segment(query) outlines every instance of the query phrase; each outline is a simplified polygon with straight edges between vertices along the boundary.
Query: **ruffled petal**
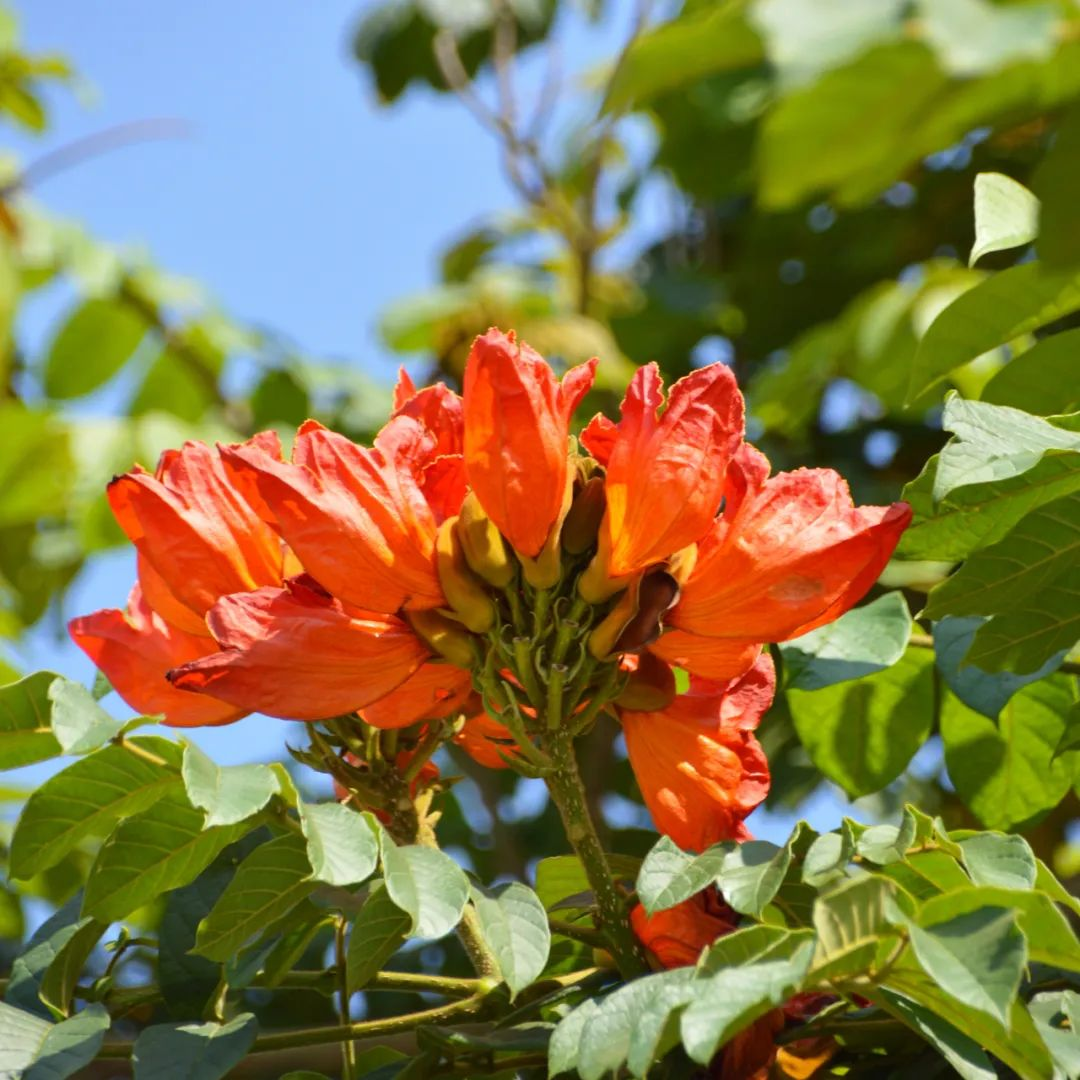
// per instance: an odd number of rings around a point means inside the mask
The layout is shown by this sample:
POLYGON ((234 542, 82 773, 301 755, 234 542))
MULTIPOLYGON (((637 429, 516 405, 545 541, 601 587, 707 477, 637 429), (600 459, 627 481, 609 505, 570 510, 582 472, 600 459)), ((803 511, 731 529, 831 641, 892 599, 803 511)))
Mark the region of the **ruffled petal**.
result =
POLYGON ((245 710, 212 697, 187 694, 173 688, 166 679, 166 672, 178 665, 203 657, 216 650, 216 643, 207 635, 189 635, 169 624, 147 604, 137 584, 130 595, 126 612, 113 609, 102 610, 70 620, 68 627, 72 639, 105 675, 124 702, 136 712, 148 715, 164 714, 166 725, 182 727, 217 726, 232 723, 245 715, 245 710))
POLYGON ((418 390, 402 367, 393 397, 393 416, 407 416, 419 422, 435 440, 430 452, 434 457, 462 453, 464 427, 462 398, 441 382, 418 390))
POLYGON ((622 720, 630 762, 657 829, 672 838, 681 848, 700 851, 717 841, 746 838, 743 820, 767 795, 770 781, 767 761, 761 747, 751 732, 772 699, 776 681, 771 658, 764 653, 746 675, 725 685, 692 680, 690 691, 680 696, 666 709, 652 713, 623 711, 622 720))
POLYGON ((429 652, 406 624, 395 618, 351 609, 302 582, 291 581, 285 589, 266 588, 222 598, 208 614, 209 626, 222 650, 172 670, 168 677, 176 689, 208 693, 248 710, 288 719, 319 720, 371 705, 402 684, 421 664, 429 652))
POLYGON ((405 727, 422 720, 440 719, 461 710, 472 694, 472 680, 469 672, 447 664, 425 663, 401 685, 384 697, 364 709, 362 715, 366 722, 383 729, 405 727))
POLYGON ((476 339, 467 361, 464 379, 465 463, 469 483, 492 521, 520 554, 533 558, 538 556, 561 513, 566 489, 569 426, 572 413, 593 382, 596 359, 569 371, 560 384, 545 361, 528 346, 494 329, 476 339))
POLYGON ((414 459, 431 440, 415 420, 400 416, 383 429, 377 449, 368 450, 310 420, 298 431, 292 464, 247 446, 222 448, 228 467, 255 483, 281 534, 305 568, 330 594, 365 610, 392 613, 403 607, 417 610, 440 606, 444 602, 435 569, 434 544, 437 522, 414 476, 414 459))
POLYGON ((912 516, 905 502, 885 507, 854 507, 845 481, 834 470, 803 469, 777 475, 746 495, 729 521, 727 515, 714 526, 713 535, 700 546, 698 562, 668 620, 671 625, 703 636, 763 641, 783 641, 834 619, 855 604, 878 578, 912 516))
MULTIPOLYGON (((606 484, 607 507, 606 524, 610 545, 608 572, 613 578, 631 574, 695 542, 707 532, 720 508, 728 464, 742 443, 744 424, 743 400, 731 369, 717 363, 693 372, 672 385, 665 410, 662 381, 655 363, 636 370, 622 404, 621 419, 608 453, 606 484)), ((611 432, 599 425, 589 441, 603 451, 611 432)))
MULTIPOLYGON (((283 551, 280 539, 230 481, 218 453, 201 443, 187 442, 182 449, 164 453, 155 476, 139 468, 113 480, 108 487, 108 500, 118 523, 173 597, 197 616, 201 618, 220 596, 282 582, 283 551)), ((265 433, 242 445, 265 454, 269 444, 265 433)))

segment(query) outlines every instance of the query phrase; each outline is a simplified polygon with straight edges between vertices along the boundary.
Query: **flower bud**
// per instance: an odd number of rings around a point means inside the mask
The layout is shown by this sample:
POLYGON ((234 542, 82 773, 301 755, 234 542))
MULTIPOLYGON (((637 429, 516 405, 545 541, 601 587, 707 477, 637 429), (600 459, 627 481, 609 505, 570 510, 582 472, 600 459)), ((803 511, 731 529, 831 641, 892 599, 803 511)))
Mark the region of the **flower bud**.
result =
POLYGON ((475 633, 485 633, 495 622, 495 607, 491 597, 470 570, 455 527, 459 519, 451 516, 439 526, 436 538, 436 554, 438 575, 443 592, 449 606, 457 617, 467 628, 475 633))
POLYGON ((663 627, 662 618, 678 599, 679 589, 676 580, 664 569, 654 568, 632 580, 610 612, 589 636, 589 652, 598 660, 604 660, 619 652, 636 652, 657 639, 663 627))
POLYGON ((484 511, 475 493, 470 492, 463 501, 455 530, 466 560, 471 570, 483 580, 497 589, 505 589, 513 579, 514 570, 512 560, 505 543, 497 528, 484 511))
POLYGON ((581 555, 596 543, 606 504, 603 477, 594 476, 587 480, 574 499, 562 529, 561 542, 564 549, 572 555, 581 555))
POLYGON ((640 578, 636 578, 622 594, 613 608, 588 636, 588 650, 595 659, 602 661, 610 659, 616 651, 616 644, 626 626, 632 621, 637 613, 640 578))
POLYGON ((438 655, 458 667, 469 670, 477 663, 478 655, 474 638, 460 623, 434 609, 407 612, 406 617, 415 633, 438 655))
POLYGON ((578 580, 578 590, 582 598, 591 604, 600 604, 628 586, 630 578, 625 577, 618 579, 611 576, 608 569, 611 555, 611 544, 607 528, 600 528, 597 551, 578 580))
POLYGON ((651 653, 644 653, 636 658, 637 662, 630 674, 624 689, 614 703, 619 707, 630 711, 656 712, 665 708, 676 698, 676 686, 674 674, 669 666, 651 653))

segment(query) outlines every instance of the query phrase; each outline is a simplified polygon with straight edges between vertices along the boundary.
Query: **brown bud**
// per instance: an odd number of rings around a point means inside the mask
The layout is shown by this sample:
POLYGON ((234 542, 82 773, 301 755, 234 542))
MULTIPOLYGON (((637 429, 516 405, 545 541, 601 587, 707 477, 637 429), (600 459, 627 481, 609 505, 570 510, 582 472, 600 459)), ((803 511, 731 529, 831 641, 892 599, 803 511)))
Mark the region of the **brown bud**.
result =
POLYGON ((603 477, 594 476, 587 480, 574 499, 562 529, 561 542, 564 549, 572 555, 582 554, 596 543, 606 504, 603 477))
POLYGON ((469 670, 478 662, 479 657, 474 638, 460 623, 437 610, 429 610, 407 612, 406 617, 415 632, 436 654, 458 667, 469 670))
POLYGON ((472 571, 489 584, 498 589, 505 589, 513 579, 514 570, 511 556, 503 539, 497 528, 484 511, 475 493, 470 492, 463 501, 455 531, 461 544, 467 562, 472 571))
POLYGON ((614 703, 625 710, 654 712, 661 710, 673 701, 677 693, 674 674, 668 664, 647 651, 639 657, 636 669, 630 673, 624 689, 614 703))
POLYGON ((495 622, 495 607, 492 599, 469 567, 455 527, 458 522, 457 516, 445 520, 439 528, 436 539, 436 563, 441 586, 449 606, 457 617, 467 628, 475 633, 485 633, 495 622))
POLYGON ((647 572, 640 580, 637 599, 637 609, 633 617, 625 626, 615 645, 615 650, 619 652, 636 652, 658 639, 663 626, 662 621, 665 614, 678 600, 679 588, 675 579, 666 570, 657 568, 647 572))

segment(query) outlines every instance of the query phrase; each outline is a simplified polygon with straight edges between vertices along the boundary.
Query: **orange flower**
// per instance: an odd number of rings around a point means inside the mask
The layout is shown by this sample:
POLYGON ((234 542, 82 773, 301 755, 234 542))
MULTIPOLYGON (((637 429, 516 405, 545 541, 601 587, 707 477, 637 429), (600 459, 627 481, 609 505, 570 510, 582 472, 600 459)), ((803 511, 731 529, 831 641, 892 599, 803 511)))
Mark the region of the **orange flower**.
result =
POLYGON ((463 437, 464 429, 462 399, 444 384, 439 383, 417 390, 404 368, 400 368, 397 386, 394 391, 392 416, 408 416, 419 422, 436 440, 432 450, 432 459, 447 455, 460 455, 463 450, 463 437))
POLYGON ((216 645, 210 637, 189 634, 168 623, 147 604, 138 583, 131 591, 126 612, 113 609, 102 610, 72 619, 68 625, 72 639, 107 676, 119 696, 135 711, 146 715, 165 714, 165 724, 178 727, 219 726, 240 719, 248 710, 213 698, 184 693, 173 688, 165 679, 165 672, 173 667, 199 659, 215 651, 216 645))
MULTIPOLYGON (((109 483, 108 498, 116 519, 139 553, 141 582, 148 600, 158 614, 189 633, 207 633, 202 617, 221 596, 267 585, 281 585, 285 557, 280 539, 228 479, 219 454, 201 443, 187 442, 182 449, 164 452, 154 476, 139 467, 109 483)), ((278 442, 273 433, 262 433, 242 445, 252 452, 264 452, 278 442)))
POLYGON ((507 727, 483 711, 477 711, 470 716, 463 729, 454 739, 455 744, 461 746, 472 758, 485 767, 496 769, 503 769, 509 767, 506 758, 512 758, 516 756, 514 737, 507 727))
POLYGON ((349 607, 318 589, 310 579, 291 579, 284 588, 266 588, 222 598, 210 611, 206 621, 222 650, 169 670, 167 679, 179 690, 197 690, 247 710, 290 719, 317 720, 344 714, 374 703, 402 684, 420 665, 430 652, 404 622, 391 615, 379 615, 349 607))
POLYGON ((425 663, 400 685, 385 696, 363 709, 362 718, 373 726, 384 729, 405 727, 422 720, 440 719, 460 711, 473 694, 470 673, 446 663, 425 663))
POLYGON ((622 404, 620 421, 617 425, 598 415, 583 432, 582 442, 607 470, 605 485, 607 508, 601 531, 601 569, 611 578, 621 578, 663 560, 702 537, 712 524, 721 502, 728 463, 742 442, 744 406, 732 371, 720 363, 706 366, 677 381, 672 387, 665 407, 662 381, 656 363, 636 370, 622 404))
POLYGON ((620 711, 631 765, 657 828, 683 848, 700 851, 721 840, 742 839, 748 835, 742 821, 767 796, 770 778, 766 758, 752 731, 771 703, 776 680, 770 655, 762 654, 747 673, 724 685, 693 678, 689 691, 658 712, 620 711))
POLYGON ((768 478, 768 460, 753 448, 743 447, 729 471, 724 512, 700 541, 697 562, 666 622, 674 628, 652 647, 658 655, 703 677, 720 680, 738 675, 760 643, 789 640, 837 618, 861 599, 879 576, 912 516, 905 502, 885 507, 854 507, 845 481, 831 469, 802 469, 768 478))
POLYGON ((641 904, 635 905, 630 914, 631 927, 638 939, 662 967, 666 969, 695 965, 701 952, 719 938, 733 931, 737 927, 738 917, 728 905, 723 902, 714 888, 710 888, 668 909, 648 915, 641 904))
POLYGON ((560 384, 545 361, 527 345, 493 328, 476 340, 467 361, 464 378, 464 448, 466 476, 487 514, 516 551, 532 559, 538 556, 563 512, 568 473, 567 452, 571 414, 592 385, 597 361, 593 359, 569 371, 560 384))

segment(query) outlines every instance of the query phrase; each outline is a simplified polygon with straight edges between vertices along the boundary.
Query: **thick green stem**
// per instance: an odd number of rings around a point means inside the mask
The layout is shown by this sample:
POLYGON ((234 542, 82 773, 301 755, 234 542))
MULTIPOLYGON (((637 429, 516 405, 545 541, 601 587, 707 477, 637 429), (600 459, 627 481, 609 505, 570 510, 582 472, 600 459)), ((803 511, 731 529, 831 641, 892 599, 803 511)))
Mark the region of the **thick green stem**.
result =
POLYGON ((595 898, 600 923, 610 950, 622 975, 627 978, 645 973, 648 969, 640 947, 630 927, 626 901, 617 888, 589 811, 570 733, 563 729, 552 733, 546 748, 555 766, 546 778, 548 789, 561 817, 569 841, 581 861, 595 898))

